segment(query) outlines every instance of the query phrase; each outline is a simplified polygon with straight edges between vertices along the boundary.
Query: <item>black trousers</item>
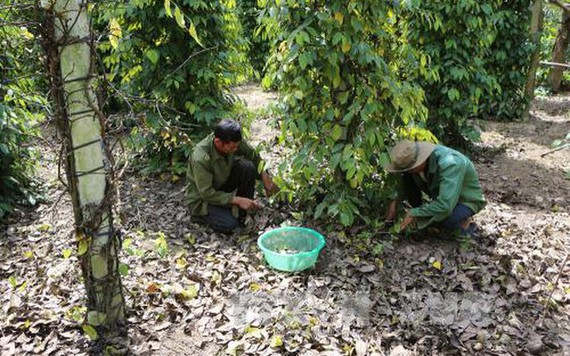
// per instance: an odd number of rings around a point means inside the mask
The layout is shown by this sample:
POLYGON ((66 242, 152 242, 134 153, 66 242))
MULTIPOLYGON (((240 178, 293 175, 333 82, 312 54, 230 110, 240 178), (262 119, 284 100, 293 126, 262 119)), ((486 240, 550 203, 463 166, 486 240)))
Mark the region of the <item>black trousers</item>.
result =
MULTIPOLYGON (((237 190, 236 195, 237 196, 253 199, 255 190, 255 182, 259 175, 255 166, 251 161, 240 159, 236 159, 233 164, 228 180, 220 189, 225 192, 232 192, 237 190)), ((232 213, 232 206, 224 206, 208 204, 208 214, 203 217, 204 222, 211 226, 214 230, 226 233, 229 233, 239 226, 239 220, 232 213)), ((245 219, 246 212, 240 209, 240 217, 245 219)))

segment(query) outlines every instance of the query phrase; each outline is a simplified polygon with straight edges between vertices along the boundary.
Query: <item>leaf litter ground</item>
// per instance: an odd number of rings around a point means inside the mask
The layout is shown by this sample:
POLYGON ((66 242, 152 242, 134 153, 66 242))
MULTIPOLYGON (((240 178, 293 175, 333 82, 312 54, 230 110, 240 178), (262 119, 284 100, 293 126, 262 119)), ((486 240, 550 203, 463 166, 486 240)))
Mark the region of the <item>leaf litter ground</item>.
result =
MULTIPOLYGON (((566 96, 536 101, 531 122, 521 123, 486 122, 482 130, 482 155, 475 160, 489 203, 487 208, 476 217, 480 236, 466 242, 423 236, 391 240, 387 235, 366 233, 363 227, 350 229, 302 223, 326 234, 327 243, 314 270, 293 274, 274 271, 265 264, 256 245, 257 233, 282 224, 300 224, 290 206, 276 206, 258 213, 253 222, 258 232, 246 231, 230 235, 218 234, 190 221, 184 202, 183 183, 143 177, 133 171, 122 183, 118 218, 124 241, 121 257, 128 308, 129 337, 117 340, 114 348, 138 355, 292 354, 307 355, 398 355, 479 354, 498 355, 521 354, 565 355, 570 353, 570 268, 567 258, 570 232, 570 188, 564 172, 570 168, 569 151, 560 151, 541 157, 553 140, 563 138, 570 130, 570 102, 566 96)), ((73 216, 68 198, 57 178, 56 148, 45 152, 42 164, 49 202, 33 210, 19 210, 2 226, 0 238, 0 355, 52 355, 87 354, 95 348, 79 328, 84 312, 84 292, 72 236, 73 216)), ((273 97, 250 85, 236 92, 251 106, 262 106, 273 97)), ((263 119, 251 132, 258 139, 271 139, 273 132, 263 119)), ((269 160, 279 160, 279 152, 268 152, 269 160)))

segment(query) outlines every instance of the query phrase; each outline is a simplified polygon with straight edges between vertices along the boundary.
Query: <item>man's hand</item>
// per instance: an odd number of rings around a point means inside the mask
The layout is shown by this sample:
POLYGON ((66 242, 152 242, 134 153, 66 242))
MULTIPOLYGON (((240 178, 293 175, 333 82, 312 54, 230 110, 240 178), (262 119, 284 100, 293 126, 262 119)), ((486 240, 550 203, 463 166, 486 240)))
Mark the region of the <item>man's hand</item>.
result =
POLYGON ((385 218, 386 221, 391 221, 395 220, 397 212, 397 204, 398 204, 397 200, 394 200, 390 202, 385 218))
POLYGON ((232 199, 232 204, 239 206, 242 209, 247 211, 250 210, 256 210, 261 209, 263 208, 263 204, 255 200, 243 197, 242 197, 237 196, 232 199))
POLYGON ((410 225, 414 224, 416 221, 416 217, 413 216, 408 213, 407 214, 401 224, 401 230, 403 230, 410 225))
POLYGON ((266 196, 269 197, 278 192, 280 190, 277 186, 273 181, 270 175, 265 171, 264 170, 261 174, 261 178, 263 182, 266 196))

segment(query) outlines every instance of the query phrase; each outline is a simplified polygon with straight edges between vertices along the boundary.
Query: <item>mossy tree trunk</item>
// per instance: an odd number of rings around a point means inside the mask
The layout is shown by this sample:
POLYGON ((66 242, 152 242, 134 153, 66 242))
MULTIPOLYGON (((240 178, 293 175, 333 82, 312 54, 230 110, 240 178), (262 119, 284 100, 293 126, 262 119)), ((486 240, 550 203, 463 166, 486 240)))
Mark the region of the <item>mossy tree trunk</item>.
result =
MULTIPOLYGON (((565 63, 566 53, 568 47, 570 36, 570 10, 566 9, 563 11, 561 23, 558 31, 552 55, 552 62, 557 63, 565 63)), ((553 92, 556 92, 560 89, 564 68, 555 66, 550 69, 549 76, 549 84, 553 92)))
POLYGON ((74 208, 78 253, 81 264, 87 296, 87 323, 105 334, 113 333, 124 321, 125 308, 120 275, 118 271, 118 250, 121 243, 113 226, 112 213, 112 168, 109 155, 102 137, 102 115, 99 109, 92 85, 95 74, 93 56, 94 51, 89 19, 86 10, 87 3, 83 0, 42 0, 41 4, 45 10, 43 42, 47 60, 47 66, 51 80, 53 105, 59 132, 64 142, 67 178, 74 208))

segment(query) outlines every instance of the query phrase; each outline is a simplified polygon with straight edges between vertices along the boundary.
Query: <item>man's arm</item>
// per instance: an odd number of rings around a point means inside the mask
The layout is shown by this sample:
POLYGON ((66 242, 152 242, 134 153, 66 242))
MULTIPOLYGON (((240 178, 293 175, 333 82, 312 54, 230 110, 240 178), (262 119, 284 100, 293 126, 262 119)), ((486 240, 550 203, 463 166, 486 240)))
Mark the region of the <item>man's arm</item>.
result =
POLYGON ((234 193, 220 191, 213 188, 213 176, 206 161, 196 160, 192 162, 193 166, 194 180, 198 189, 198 193, 203 200, 210 204, 217 205, 229 205, 231 204, 236 205, 245 210, 258 209, 262 208, 262 205, 256 201, 245 197, 234 196, 234 193))
POLYGON ((261 174, 261 178, 264 185, 264 188, 266 196, 269 197, 278 192, 280 190, 279 189, 272 179, 268 172, 265 169, 261 174))
POLYGON ((252 199, 246 198, 247 197, 234 196, 231 203, 240 207, 241 209, 246 210, 255 210, 263 208, 263 205, 257 201, 252 199))
POLYGON ((241 140, 240 144, 236 153, 238 155, 240 155, 249 160, 255 165, 256 169, 261 170, 257 179, 261 178, 264 185, 265 194, 269 197, 279 191, 279 189, 273 180, 270 174, 264 168, 264 166, 259 166, 262 161, 260 154, 245 141, 245 140, 241 140))
POLYGON ((387 222, 391 222, 394 220, 395 220, 397 212, 398 201, 397 199, 390 201, 388 208, 385 218, 385 219, 387 222))
MULTIPOLYGON (((407 195, 410 195, 412 190, 407 184, 408 184, 403 174, 394 175, 398 181, 394 183, 394 189, 391 193, 389 197, 390 201, 385 217, 385 226, 392 226, 397 217, 398 209, 399 204, 406 199, 407 195)), ((409 182, 413 184, 413 180, 409 182)))

